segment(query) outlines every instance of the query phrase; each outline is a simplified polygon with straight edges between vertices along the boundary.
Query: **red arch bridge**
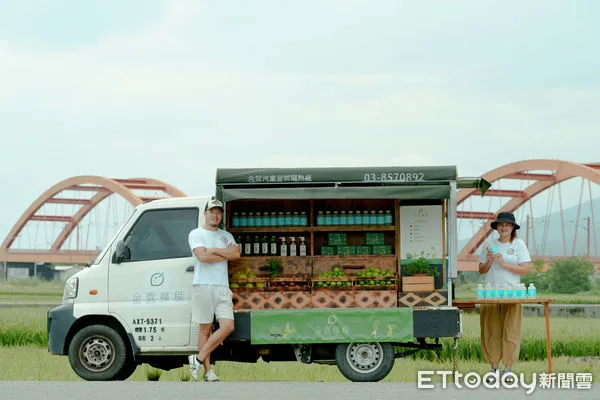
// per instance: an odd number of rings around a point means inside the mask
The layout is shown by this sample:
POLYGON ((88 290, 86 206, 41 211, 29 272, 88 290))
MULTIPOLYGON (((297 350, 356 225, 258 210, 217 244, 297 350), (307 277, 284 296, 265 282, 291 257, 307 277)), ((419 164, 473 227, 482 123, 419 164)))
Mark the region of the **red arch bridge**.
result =
MULTIPOLYGON (((585 257, 600 267, 596 230, 600 204, 600 163, 580 163, 556 160, 526 160, 502 166, 481 175, 493 184, 482 199, 477 189, 461 189, 457 196, 459 224, 459 271, 476 271, 478 249, 492 232, 489 223, 501 210, 514 212, 521 227, 520 236, 526 241, 533 258, 550 262, 556 259, 574 256, 585 257)), ((0 247, 0 259, 6 263, 86 264, 96 255, 135 206, 145 201, 163 198, 186 196, 183 192, 175 187, 159 180, 146 178, 124 179, 113 179, 95 176, 75 176, 55 184, 35 200, 15 223, 0 247)))

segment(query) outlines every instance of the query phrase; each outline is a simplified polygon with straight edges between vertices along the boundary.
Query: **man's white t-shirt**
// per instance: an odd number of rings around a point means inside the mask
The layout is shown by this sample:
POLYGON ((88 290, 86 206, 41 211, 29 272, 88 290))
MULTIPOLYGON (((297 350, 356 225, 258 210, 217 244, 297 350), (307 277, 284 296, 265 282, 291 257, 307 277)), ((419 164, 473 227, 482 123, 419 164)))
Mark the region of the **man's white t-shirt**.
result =
MULTIPOLYGON (((193 285, 204 284, 208 284, 225 286, 229 287, 228 276, 228 269, 227 260, 214 263, 205 263, 200 261, 194 255, 194 276, 193 285)), ((192 251, 197 247, 214 248, 226 248, 228 244, 236 244, 234 237, 229 232, 219 229, 215 231, 206 230, 202 226, 191 231, 188 237, 189 245, 192 251)))
MULTIPOLYGON (((528 250, 523 240, 517 238, 512 241, 514 242, 502 243, 495 238, 489 240, 482 246, 478 262, 483 263, 487 262, 487 249, 493 246, 498 247, 498 252, 502 255, 505 262, 515 265, 526 262, 531 262, 531 258, 528 250)), ((504 285, 504 284, 515 285, 520 283, 520 275, 511 272, 501 266, 495 261, 491 266, 489 270, 485 275, 485 283, 504 285)))

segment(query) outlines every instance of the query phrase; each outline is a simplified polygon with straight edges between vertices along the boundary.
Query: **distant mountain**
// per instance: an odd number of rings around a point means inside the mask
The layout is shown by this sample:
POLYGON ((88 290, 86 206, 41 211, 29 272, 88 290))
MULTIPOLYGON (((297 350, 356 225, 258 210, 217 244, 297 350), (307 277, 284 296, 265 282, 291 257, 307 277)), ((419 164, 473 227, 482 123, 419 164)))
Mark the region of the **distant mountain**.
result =
MULTIPOLYGON (((571 256, 573 252, 573 243, 576 236, 574 256, 585 256, 587 251, 588 232, 586 219, 590 217, 590 252, 592 256, 597 255, 596 248, 600 253, 600 197, 592 200, 594 221, 592 221, 590 203, 589 201, 581 204, 577 234, 575 236, 575 222, 577 218, 577 205, 563 210, 566 250, 567 256, 571 256)), ((519 237, 526 241, 528 231, 529 233, 528 247, 531 254, 550 255, 560 256, 564 254, 563 237, 560 212, 558 211, 543 217, 539 217, 529 221, 529 230, 526 226, 526 213, 523 213, 523 221, 519 221, 521 228, 519 232, 519 237)), ((469 235, 458 240, 458 246, 459 252, 470 239, 469 235)))

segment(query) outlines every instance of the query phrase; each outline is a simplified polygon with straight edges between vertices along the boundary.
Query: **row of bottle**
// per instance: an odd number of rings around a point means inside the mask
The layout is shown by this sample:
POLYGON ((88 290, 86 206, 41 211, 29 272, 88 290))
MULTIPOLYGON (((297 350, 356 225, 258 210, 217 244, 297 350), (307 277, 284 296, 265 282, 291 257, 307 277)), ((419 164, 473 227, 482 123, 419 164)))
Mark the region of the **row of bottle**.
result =
POLYGON ((270 236, 270 239, 265 236, 260 237, 258 236, 250 237, 252 236, 238 236, 236 239, 241 251, 241 256, 280 256, 284 257, 289 256, 307 256, 307 247, 305 237, 282 237, 270 236))
POLYGON ((233 213, 232 222, 232 227, 272 227, 295 226, 308 226, 308 221, 306 211, 285 212, 279 211, 281 212, 248 212, 250 213, 242 212, 241 213, 235 212, 233 213))
POLYGON ((536 289, 533 283, 530 283, 526 288, 525 284, 509 285, 491 285, 489 282, 484 285, 479 283, 476 290, 476 299, 499 299, 503 298, 508 299, 515 299, 536 298, 537 294, 536 289))
POLYGON ((390 210, 385 211, 381 210, 378 211, 373 210, 369 211, 332 211, 318 211, 317 218, 317 225, 388 225, 392 225, 392 214, 390 210))

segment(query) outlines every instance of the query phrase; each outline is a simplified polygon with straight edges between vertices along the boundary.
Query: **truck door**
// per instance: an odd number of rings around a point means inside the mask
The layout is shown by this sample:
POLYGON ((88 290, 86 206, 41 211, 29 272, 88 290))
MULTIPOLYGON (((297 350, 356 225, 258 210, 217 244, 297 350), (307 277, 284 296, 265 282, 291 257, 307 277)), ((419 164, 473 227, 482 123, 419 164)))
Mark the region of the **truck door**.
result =
POLYGON ((191 305, 191 291, 193 276, 193 267, 192 254, 188 244, 188 233, 199 225, 199 208, 151 209, 143 212, 122 241, 127 248, 125 260, 119 260, 112 256, 109 270, 109 312, 120 316, 125 322, 139 347, 162 347, 187 346, 190 341, 191 305))

